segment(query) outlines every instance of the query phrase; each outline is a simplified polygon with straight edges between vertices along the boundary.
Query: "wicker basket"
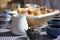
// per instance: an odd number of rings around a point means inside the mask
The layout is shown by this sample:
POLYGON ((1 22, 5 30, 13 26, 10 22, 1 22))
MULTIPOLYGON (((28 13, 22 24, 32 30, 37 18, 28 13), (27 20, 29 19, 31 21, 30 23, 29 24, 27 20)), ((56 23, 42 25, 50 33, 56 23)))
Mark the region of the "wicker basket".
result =
POLYGON ((53 16, 47 16, 49 17, 39 18, 27 18, 27 20, 29 27, 36 27, 41 26, 47 24, 47 20, 50 18, 53 18, 53 16))
POLYGON ((27 21, 30 27, 36 27, 40 26, 45 25, 47 24, 47 20, 50 18, 52 18, 56 15, 59 14, 59 10, 57 10, 51 13, 46 14, 38 16, 29 16, 28 14, 27 19, 27 21))

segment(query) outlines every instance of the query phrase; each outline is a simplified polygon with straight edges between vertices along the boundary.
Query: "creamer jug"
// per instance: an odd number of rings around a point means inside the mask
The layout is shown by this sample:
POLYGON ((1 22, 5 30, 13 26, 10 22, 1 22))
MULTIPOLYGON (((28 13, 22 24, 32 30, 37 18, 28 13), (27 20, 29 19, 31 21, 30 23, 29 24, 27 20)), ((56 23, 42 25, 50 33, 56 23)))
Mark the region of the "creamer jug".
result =
POLYGON ((13 16, 12 27, 11 25, 10 29, 13 34, 19 35, 23 35, 27 32, 24 31, 28 30, 28 24, 26 18, 26 14, 21 14, 23 15, 18 15, 14 17, 13 16))

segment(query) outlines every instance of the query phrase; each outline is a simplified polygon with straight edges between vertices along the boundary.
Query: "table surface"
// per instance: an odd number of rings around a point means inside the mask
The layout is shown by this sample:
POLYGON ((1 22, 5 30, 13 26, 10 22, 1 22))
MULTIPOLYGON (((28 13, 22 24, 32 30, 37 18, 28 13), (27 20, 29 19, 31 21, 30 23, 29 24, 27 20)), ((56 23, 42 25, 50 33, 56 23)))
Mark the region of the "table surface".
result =
MULTIPOLYGON (((10 32, 5 32, 7 33, 0 33, 0 40, 15 40, 19 38, 20 39, 26 40, 24 39, 28 40, 27 39, 26 35, 15 35, 10 32)), ((39 39, 42 40, 55 40, 47 35, 41 35, 39 39)))
POLYGON ((9 32, 0 33, 0 40, 27 40, 27 38, 26 34, 24 35, 15 35, 10 32, 12 31, 7 31, 9 32))
MULTIPOLYGON (((0 40, 28 40, 27 37, 27 35, 15 35, 13 34, 9 31, 10 32, 0 33, 0 40)), ((44 28, 46 27, 43 28, 42 26, 43 30, 42 29, 41 34, 38 40, 60 40, 60 36, 59 36, 55 39, 51 37, 48 35, 47 34, 44 28)))

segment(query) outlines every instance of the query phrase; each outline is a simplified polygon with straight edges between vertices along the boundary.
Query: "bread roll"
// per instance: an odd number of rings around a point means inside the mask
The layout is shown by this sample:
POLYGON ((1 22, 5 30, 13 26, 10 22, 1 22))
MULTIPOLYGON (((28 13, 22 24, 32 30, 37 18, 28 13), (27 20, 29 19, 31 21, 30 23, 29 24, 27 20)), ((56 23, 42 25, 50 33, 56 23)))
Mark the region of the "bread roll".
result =
POLYGON ((28 11, 24 8, 18 8, 17 11, 19 13, 26 13, 28 11))
POLYGON ((45 6, 41 6, 40 9, 42 11, 44 11, 48 8, 45 6))
POLYGON ((49 13, 49 10, 45 10, 44 14, 45 12, 45 14, 49 13))
POLYGON ((29 15, 34 16, 34 9, 29 9, 28 12, 29 15))
POLYGON ((41 11, 37 10, 35 10, 34 15, 36 16, 41 15, 41 11))
POLYGON ((52 12, 54 12, 54 9, 49 9, 50 14, 52 12))

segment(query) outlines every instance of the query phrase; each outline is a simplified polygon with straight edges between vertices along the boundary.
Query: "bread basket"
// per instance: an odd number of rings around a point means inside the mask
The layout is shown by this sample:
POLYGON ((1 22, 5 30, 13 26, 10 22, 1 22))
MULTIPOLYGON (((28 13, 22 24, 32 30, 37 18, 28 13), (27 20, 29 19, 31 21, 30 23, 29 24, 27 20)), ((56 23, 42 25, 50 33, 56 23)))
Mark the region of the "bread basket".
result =
POLYGON ((47 20, 50 18, 52 18, 59 13, 59 10, 57 10, 51 13, 45 14, 44 14, 37 16, 32 16, 28 15, 27 18, 27 22, 28 20, 29 27, 36 27, 40 26, 45 25, 47 24, 47 20))

